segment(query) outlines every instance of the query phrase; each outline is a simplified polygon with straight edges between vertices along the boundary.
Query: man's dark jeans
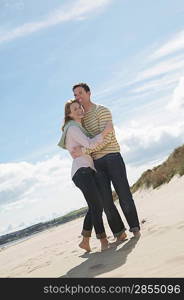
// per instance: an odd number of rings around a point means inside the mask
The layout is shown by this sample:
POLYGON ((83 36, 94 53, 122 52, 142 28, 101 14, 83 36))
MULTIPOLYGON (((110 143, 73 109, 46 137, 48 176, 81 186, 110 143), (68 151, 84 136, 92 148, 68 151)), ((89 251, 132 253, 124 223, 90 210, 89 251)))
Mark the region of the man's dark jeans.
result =
MULTIPOLYGON (((133 198, 130 189, 127 177, 125 164, 121 155, 118 151, 117 153, 111 153, 106 155, 101 158, 94 161, 95 167, 99 174, 103 174, 103 180, 100 186, 103 191, 103 198, 109 199, 108 200, 103 202, 104 210, 107 212, 112 209, 112 203, 110 203, 109 200, 113 201, 112 196, 110 196, 111 192, 111 181, 113 185, 116 192, 118 196, 120 205, 129 226, 129 230, 132 232, 140 231, 140 227, 137 212, 133 198), (102 186, 104 180, 106 182, 106 186, 105 190, 102 186)), ((116 218, 114 214, 111 210, 112 218, 116 218)), ((118 223, 122 224, 119 220, 118 223)))
POLYGON ((103 210, 100 192, 97 184, 96 181, 95 171, 89 167, 83 167, 77 170, 72 179, 75 184, 82 192, 87 202, 89 208, 84 220, 83 228, 82 233, 83 236, 90 237, 93 226, 94 224, 96 235, 98 239, 105 238, 106 236, 104 227, 103 222, 102 214, 103 210))

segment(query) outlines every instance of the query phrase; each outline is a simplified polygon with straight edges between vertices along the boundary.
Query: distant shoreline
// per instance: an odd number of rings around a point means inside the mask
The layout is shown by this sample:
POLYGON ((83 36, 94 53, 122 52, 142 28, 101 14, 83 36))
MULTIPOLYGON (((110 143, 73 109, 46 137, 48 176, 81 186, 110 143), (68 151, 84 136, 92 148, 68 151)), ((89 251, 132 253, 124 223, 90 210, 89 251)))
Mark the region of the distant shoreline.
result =
POLYGON ((56 226, 61 225, 65 223, 73 220, 83 216, 86 212, 88 207, 84 207, 77 210, 71 212, 61 217, 56 218, 49 221, 38 223, 20 230, 7 234, 0 236, 0 249, 1 249, 17 242, 20 241, 27 239, 33 235, 56 226))

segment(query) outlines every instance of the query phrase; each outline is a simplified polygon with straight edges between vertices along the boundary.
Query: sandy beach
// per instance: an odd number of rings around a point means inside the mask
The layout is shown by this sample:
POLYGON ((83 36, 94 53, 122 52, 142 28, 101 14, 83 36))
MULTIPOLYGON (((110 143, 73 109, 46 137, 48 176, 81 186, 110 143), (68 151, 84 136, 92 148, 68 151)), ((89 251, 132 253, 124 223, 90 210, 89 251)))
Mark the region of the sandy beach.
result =
MULTIPOLYGON (((39 233, 27 239, 16 244, 5 247, 0 250, 0 277, 29 277, 40 277, 44 278, 49 277, 86 277, 90 278, 99 277, 119 278, 128 277, 184 277, 184 177, 176 177, 172 179, 170 183, 163 185, 156 189, 146 189, 140 190, 134 194, 134 198, 137 208, 141 224, 141 231, 142 235, 139 239, 133 238, 131 233, 127 230, 128 237, 124 242, 105 251, 100 252, 100 243, 96 238, 94 232, 91 241, 92 252, 86 253, 78 247, 81 237, 81 232, 83 217, 45 231, 39 233)), ((115 241, 113 237, 104 214, 104 220, 107 234, 111 242, 115 241)), ((126 222, 117 202, 118 209, 122 216, 124 222, 126 222)))

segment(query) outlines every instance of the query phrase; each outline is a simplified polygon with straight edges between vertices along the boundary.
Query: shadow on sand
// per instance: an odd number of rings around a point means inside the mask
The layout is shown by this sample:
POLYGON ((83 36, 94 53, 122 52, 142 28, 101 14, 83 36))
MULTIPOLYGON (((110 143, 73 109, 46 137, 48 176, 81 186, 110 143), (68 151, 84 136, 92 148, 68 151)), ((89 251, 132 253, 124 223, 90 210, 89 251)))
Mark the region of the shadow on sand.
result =
POLYGON ((88 258, 84 262, 68 271, 65 275, 64 275, 59 278, 92 278, 104 273, 109 272, 120 267, 121 266, 126 262, 128 256, 132 251, 135 247, 139 239, 140 238, 132 238, 127 242, 125 244, 125 240, 121 245, 123 246, 121 248, 117 250, 117 246, 114 246, 111 248, 102 252, 90 253, 86 253, 80 256, 80 257, 84 258, 88 258))

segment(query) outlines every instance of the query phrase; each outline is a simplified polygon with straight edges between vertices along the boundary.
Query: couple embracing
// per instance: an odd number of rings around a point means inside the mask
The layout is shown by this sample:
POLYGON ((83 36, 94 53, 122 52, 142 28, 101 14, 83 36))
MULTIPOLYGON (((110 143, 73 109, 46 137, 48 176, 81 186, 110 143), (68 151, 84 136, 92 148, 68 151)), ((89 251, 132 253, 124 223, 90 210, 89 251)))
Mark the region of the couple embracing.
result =
POLYGON ((120 153, 120 147, 117 141, 113 127, 111 113, 108 108, 97 104, 91 101, 91 94, 89 86, 85 83, 79 83, 73 86, 74 99, 68 101, 65 105, 65 112, 64 123, 62 129, 63 133, 58 145, 64 149, 69 151, 73 159, 71 174, 72 179, 75 185, 82 191, 88 206, 88 210, 84 219, 82 233, 82 240, 79 246, 88 252, 91 251, 90 244, 90 239, 93 226, 97 237, 100 241, 102 251, 108 248, 109 244, 105 231, 102 215, 103 211, 106 215, 109 226, 117 243, 124 241, 127 237, 125 226, 113 200, 111 185, 112 182, 119 199, 120 206, 126 219, 130 231, 134 237, 140 237, 140 226, 136 208, 130 189, 127 177, 125 164, 120 153))

